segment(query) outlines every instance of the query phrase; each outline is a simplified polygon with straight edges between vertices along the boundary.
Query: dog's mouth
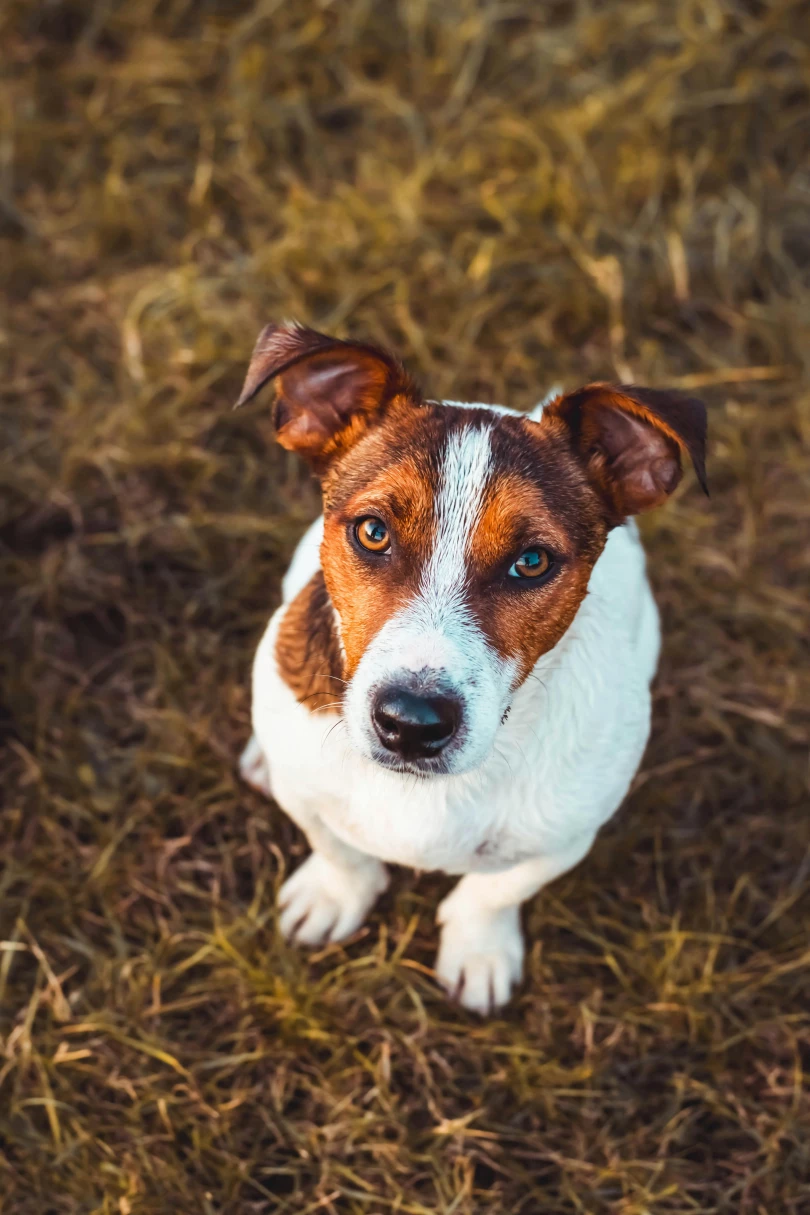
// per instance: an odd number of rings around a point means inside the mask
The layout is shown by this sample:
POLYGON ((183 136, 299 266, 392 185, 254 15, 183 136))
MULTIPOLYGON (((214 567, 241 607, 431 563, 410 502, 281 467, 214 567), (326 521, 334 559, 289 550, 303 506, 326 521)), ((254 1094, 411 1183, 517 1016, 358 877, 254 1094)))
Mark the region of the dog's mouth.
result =
POLYGON ((386 751, 381 748, 373 747, 371 757, 377 765, 387 771, 404 775, 408 775, 423 779, 451 774, 452 768, 448 758, 443 752, 434 756, 407 759, 386 751))

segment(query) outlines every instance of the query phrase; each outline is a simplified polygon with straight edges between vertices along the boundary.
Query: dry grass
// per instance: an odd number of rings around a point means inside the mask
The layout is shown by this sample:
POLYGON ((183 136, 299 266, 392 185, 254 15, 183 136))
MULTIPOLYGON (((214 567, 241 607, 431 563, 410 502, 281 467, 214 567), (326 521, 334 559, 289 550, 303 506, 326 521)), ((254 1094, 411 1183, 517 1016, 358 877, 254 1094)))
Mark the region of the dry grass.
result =
POLYGON ((801 0, 547 0, 293 0, 5 1, 0 19, 4 66, 0 147, 0 260, 7 303, 2 330, 2 704, 4 805, 0 814, 0 1211, 5 1215, 516 1213, 802 1215, 810 1210, 810 821, 807 780, 810 409, 810 12, 801 0), (233 762, 248 732, 248 670, 253 647, 278 594, 279 574, 317 499, 301 468, 271 443, 265 407, 229 412, 259 325, 283 315, 392 344, 433 392, 530 405, 551 381, 606 376, 700 388, 711 407, 711 503, 692 481, 645 527, 667 634, 650 748, 636 789, 589 859, 531 904, 529 981, 507 1015, 482 1023, 448 1005, 432 984, 433 906, 446 880, 402 873, 363 936, 306 958, 276 937, 273 888, 304 847, 286 819, 237 783, 233 762))

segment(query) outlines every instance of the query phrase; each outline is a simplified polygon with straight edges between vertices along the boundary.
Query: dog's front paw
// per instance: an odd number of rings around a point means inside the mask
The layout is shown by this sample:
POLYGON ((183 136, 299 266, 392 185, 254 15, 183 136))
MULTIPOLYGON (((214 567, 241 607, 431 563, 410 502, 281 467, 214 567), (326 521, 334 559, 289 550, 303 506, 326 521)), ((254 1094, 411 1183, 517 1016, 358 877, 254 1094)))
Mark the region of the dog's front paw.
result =
POLYGON ((438 918, 442 926, 439 952, 436 964, 436 977, 448 993, 465 1007, 483 1015, 491 1013, 509 1001, 514 986, 521 981, 523 969, 524 947, 518 907, 493 910, 454 905, 449 898, 439 909, 438 918))
POLYGON ((361 866, 343 870, 318 853, 313 853, 282 886, 279 898, 280 930, 285 939, 307 946, 314 946, 326 941, 339 941, 353 934, 362 924, 379 895, 388 887, 388 870, 378 861, 370 858, 361 866))

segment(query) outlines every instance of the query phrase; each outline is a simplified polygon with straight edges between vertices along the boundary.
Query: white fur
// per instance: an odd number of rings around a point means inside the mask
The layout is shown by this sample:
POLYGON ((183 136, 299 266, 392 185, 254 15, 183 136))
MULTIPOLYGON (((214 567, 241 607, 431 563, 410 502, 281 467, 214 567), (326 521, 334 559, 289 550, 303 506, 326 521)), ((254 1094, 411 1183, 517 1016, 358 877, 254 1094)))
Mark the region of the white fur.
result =
MULTIPOLYGON (((305 534, 284 582, 284 603, 272 618, 257 651, 253 675, 253 722, 256 739, 268 762, 273 797, 301 827, 326 868, 309 860, 283 888, 301 898, 299 907, 282 918, 282 931, 301 940, 337 939, 357 927, 383 883, 382 861, 465 876, 439 910, 442 933, 437 968, 438 979, 468 1007, 484 1012, 503 1003, 521 974, 523 947, 517 911, 520 903, 585 857, 597 830, 618 808, 638 767, 650 729, 650 686, 659 650, 658 615, 646 576, 643 550, 634 523, 613 530, 593 571, 588 593, 567 633, 511 696, 511 712, 466 770, 422 778, 385 769, 371 759, 356 729, 335 713, 310 714, 280 677, 275 658, 275 637, 288 602, 319 568, 320 520, 305 534)), ((498 669, 480 635, 474 646, 454 587, 464 565, 463 530, 476 507, 475 483, 487 473, 482 430, 468 431, 445 463, 440 518, 447 545, 429 561, 419 603, 385 626, 373 644, 375 662, 449 665, 462 686, 467 668, 490 672, 491 682, 476 712, 483 713, 487 696, 491 720, 499 718, 512 675, 498 669), (415 646, 408 659, 408 636, 415 646)), ((361 713, 366 702, 354 699, 361 675, 366 698, 375 676, 364 656, 347 694, 345 718, 361 713)))
POLYGON ((442 478, 437 497, 437 526, 433 550, 422 576, 422 596, 431 603, 431 610, 437 610, 446 598, 458 598, 465 577, 465 560, 471 536, 479 517, 491 467, 491 439, 489 427, 474 428, 470 426, 451 433, 442 461, 442 478))
MULTIPOLYGON (((475 403, 451 401, 445 401, 441 404, 458 408, 487 410, 493 414, 519 417, 524 415, 520 411, 509 407, 475 402, 475 403)), ((539 421, 545 406, 563 392, 563 386, 556 383, 533 408, 528 416, 531 420, 539 421)))

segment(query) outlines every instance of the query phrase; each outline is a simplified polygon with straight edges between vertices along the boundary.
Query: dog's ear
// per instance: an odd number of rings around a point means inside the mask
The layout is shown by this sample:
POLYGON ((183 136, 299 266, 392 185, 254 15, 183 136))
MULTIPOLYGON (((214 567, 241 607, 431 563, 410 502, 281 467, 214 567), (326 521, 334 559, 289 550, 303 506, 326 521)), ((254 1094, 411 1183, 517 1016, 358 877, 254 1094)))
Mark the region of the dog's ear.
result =
POLYGON ((628 385, 595 383, 559 397, 546 404, 542 420, 555 419, 564 424, 592 482, 606 501, 613 523, 659 505, 674 491, 682 476, 681 452, 688 451, 702 489, 708 494, 705 467, 706 409, 700 400, 669 390, 657 390, 628 385))
POLYGON ((321 463, 336 450, 358 436, 372 418, 398 393, 406 392, 418 400, 418 392, 400 363, 386 351, 370 345, 339 340, 294 323, 281 325, 268 324, 257 340, 237 407, 250 401, 268 381, 277 379, 277 392, 273 415, 278 440, 285 448, 298 452, 316 464, 321 463))

